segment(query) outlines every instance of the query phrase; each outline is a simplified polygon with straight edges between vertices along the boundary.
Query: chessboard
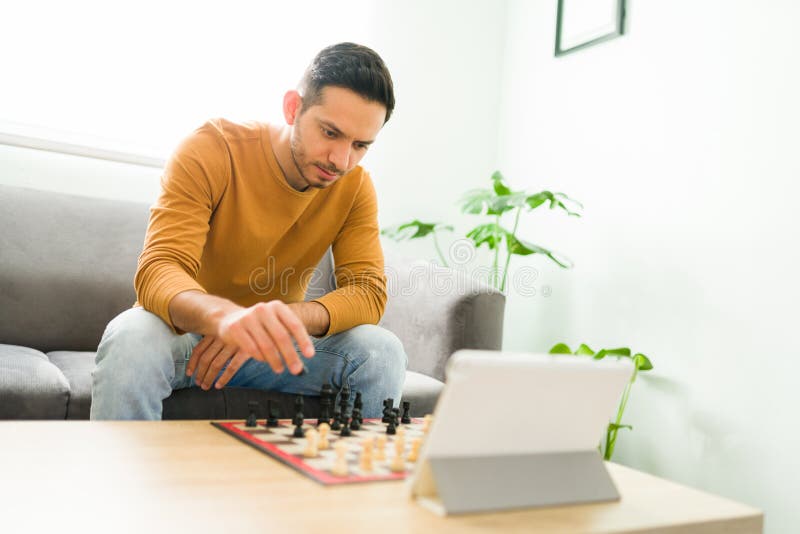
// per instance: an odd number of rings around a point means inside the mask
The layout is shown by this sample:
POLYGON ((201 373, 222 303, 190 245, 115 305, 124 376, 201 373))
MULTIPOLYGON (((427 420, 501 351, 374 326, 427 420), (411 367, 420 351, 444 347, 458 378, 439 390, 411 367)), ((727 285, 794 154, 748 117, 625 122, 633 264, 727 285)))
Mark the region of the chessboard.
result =
POLYGON ((410 423, 398 425, 403 446, 402 463, 396 460, 398 435, 387 434, 387 425, 379 419, 364 419, 360 429, 351 431, 351 435, 344 437, 332 430, 327 436, 329 447, 319 450, 315 457, 307 457, 308 436, 313 435, 309 430, 317 428, 316 420, 308 419, 303 423, 304 437, 293 437, 295 427, 290 419, 279 419, 275 427, 267 426, 266 420, 256 420, 254 426, 248 426, 246 421, 228 422, 212 422, 212 425, 320 483, 326 485, 397 480, 405 479, 414 466, 421 441, 424 437, 427 424, 423 419, 412 418, 410 423), (336 474, 337 445, 340 441, 347 444, 338 446, 347 465, 346 474, 336 474), (372 465, 365 471, 362 459, 367 442, 372 450, 372 465))

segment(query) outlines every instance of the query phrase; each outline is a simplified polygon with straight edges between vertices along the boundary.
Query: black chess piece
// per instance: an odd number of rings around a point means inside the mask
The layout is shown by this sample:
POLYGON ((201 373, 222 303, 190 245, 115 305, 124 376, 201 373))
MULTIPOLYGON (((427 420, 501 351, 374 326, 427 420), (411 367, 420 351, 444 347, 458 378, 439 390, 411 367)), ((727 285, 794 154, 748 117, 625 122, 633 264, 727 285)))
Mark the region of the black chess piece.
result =
POLYGON ((298 395, 295 399, 295 415, 293 419, 293 423, 295 427, 293 434, 293 437, 299 438, 304 436, 303 426, 304 420, 304 416, 302 411, 303 407, 303 399, 302 395, 298 395))
POLYGON ((348 420, 349 418, 345 415, 343 418, 341 427, 340 436, 345 437, 351 436, 351 431, 350 424, 348 420))
POLYGON ((330 417, 331 419, 330 409, 333 402, 333 389, 331 383, 325 383, 322 387, 320 395, 320 416, 318 419, 318 424, 325 422, 330 424, 330 417))
POLYGON ((410 402, 408 401, 402 401, 403 411, 401 422, 404 424, 409 424, 411 423, 410 412, 410 402))
POLYGON ((351 391, 349 386, 346 381, 340 393, 340 399, 339 403, 341 412, 343 416, 348 412, 349 399, 351 391))
POLYGON ((266 421, 266 427, 278 427, 279 425, 277 411, 273 409, 272 404, 272 400, 267 400, 267 411, 268 417, 266 421))
POLYGON ((390 435, 394 435, 396 434, 396 430, 397 422, 396 415, 392 412, 390 416, 389 417, 389 422, 386 431, 386 433, 390 435))
POLYGON ((394 419, 396 425, 399 425, 401 421, 399 408, 392 408, 392 415, 394 419))
POLYGON ((362 422, 361 411, 360 407, 355 406, 352 413, 352 418, 350 422, 350 430, 360 430, 362 422))
POLYGON ((257 414, 259 403, 255 401, 248 401, 248 407, 249 413, 246 422, 246 427, 257 427, 257 414))
POLYGON ((383 401, 384 408, 383 413, 382 423, 388 423, 390 418, 391 409, 393 405, 393 398, 388 398, 383 401))
POLYGON ((354 402, 354 410, 353 415, 355 419, 356 415, 356 409, 358 412, 358 422, 359 426, 363 425, 363 415, 362 417, 363 409, 363 403, 362 396, 361 392, 356 392, 354 402))
POLYGON ((338 407, 334 409, 333 420, 330 425, 332 431, 333 430, 340 430, 341 426, 341 413, 338 407))

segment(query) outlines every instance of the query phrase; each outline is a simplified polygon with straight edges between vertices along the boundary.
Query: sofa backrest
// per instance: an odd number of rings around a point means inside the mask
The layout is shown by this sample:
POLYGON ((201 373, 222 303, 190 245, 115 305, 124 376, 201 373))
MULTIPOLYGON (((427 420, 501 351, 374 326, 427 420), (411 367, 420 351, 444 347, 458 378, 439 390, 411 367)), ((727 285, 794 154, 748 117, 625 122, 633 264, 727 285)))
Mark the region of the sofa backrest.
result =
MULTIPOLYGON (((148 204, 86 197, 0 185, 0 343, 32 347, 42 351, 59 350, 95 350, 108 322, 135 302, 133 279, 149 216, 148 204)), ((318 267, 323 275, 313 277, 310 291, 331 290, 332 257, 329 250, 318 267)))

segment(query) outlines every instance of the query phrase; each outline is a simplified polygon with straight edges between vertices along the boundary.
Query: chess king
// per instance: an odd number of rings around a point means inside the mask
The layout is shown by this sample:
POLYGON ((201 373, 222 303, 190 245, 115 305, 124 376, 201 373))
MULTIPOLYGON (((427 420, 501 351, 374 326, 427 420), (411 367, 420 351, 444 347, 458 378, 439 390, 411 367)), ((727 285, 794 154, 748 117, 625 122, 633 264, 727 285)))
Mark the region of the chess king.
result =
POLYGON ((379 240, 376 193, 369 173, 358 165, 392 113, 395 103, 391 77, 382 59, 371 48, 344 42, 321 50, 308 67, 297 89, 286 91, 283 101, 284 124, 237 123, 222 119, 210 120, 192 133, 177 148, 163 171, 160 195, 153 206, 134 281, 138 302, 109 322, 98 348, 92 386, 91 419, 161 419, 162 401, 176 389, 196 386, 205 389, 239 386, 297 394, 316 394, 329 379, 337 389, 346 384, 363 395, 363 417, 380 417, 384 398, 400 399, 408 358, 397 336, 378 326, 387 299, 383 255, 379 240), (333 251, 337 289, 307 302, 303 302, 313 270, 330 246, 333 251))

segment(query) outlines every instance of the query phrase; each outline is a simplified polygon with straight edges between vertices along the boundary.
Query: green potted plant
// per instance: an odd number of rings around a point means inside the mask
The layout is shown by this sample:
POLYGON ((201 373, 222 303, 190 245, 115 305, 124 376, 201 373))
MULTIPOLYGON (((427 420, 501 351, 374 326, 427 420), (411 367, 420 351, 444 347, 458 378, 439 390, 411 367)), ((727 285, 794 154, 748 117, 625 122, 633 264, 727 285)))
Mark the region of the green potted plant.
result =
MULTIPOLYGON (((467 232, 466 236, 476 248, 486 246, 493 254, 490 283, 501 291, 505 291, 510 262, 513 255, 526 256, 534 254, 542 254, 563 268, 571 268, 573 264, 569 259, 544 247, 524 240, 517 233, 521 215, 546 205, 552 210, 559 209, 571 216, 580 217, 579 211, 583 206, 563 193, 546 191, 534 193, 512 190, 500 172, 496 171, 491 175, 492 187, 469 190, 461 199, 459 204, 462 212, 472 215, 488 217, 488 221, 477 225, 467 232), (506 215, 513 216, 513 225, 509 231, 503 220, 506 215)), ((454 226, 438 222, 425 222, 416 219, 384 229, 381 233, 396 241, 432 237, 438 257, 444 266, 450 266, 442 252, 438 237, 441 232, 453 232, 454 226)))
POLYGON ((611 460, 614 450, 619 430, 623 428, 633 430, 632 425, 622 424, 622 417, 630 396, 631 389, 639 373, 653 369, 653 365, 647 356, 641 353, 636 353, 632 355, 632 351, 626 347, 605 349, 595 352, 586 344, 582 344, 573 352, 567 344, 560 343, 553 346, 550 351, 551 354, 571 354, 590 357, 597 360, 610 356, 615 356, 619 358, 630 358, 634 364, 634 370, 621 398, 617 413, 614 421, 609 423, 607 428, 605 442, 599 447, 605 460, 611 460))

